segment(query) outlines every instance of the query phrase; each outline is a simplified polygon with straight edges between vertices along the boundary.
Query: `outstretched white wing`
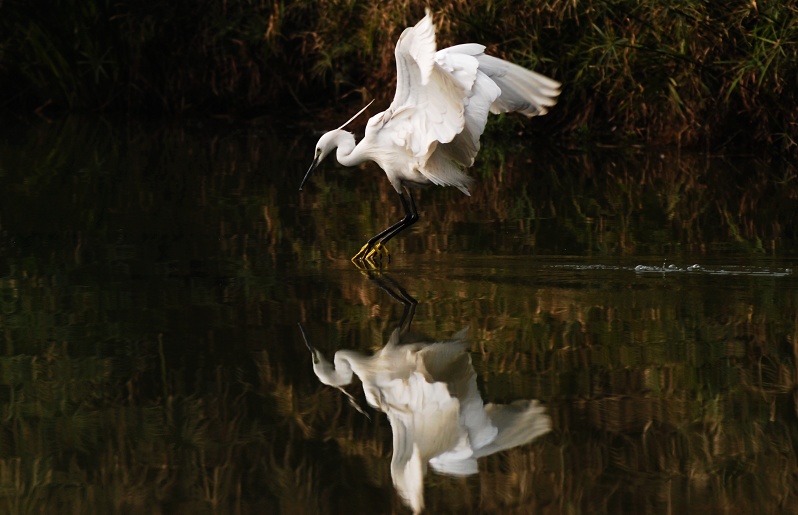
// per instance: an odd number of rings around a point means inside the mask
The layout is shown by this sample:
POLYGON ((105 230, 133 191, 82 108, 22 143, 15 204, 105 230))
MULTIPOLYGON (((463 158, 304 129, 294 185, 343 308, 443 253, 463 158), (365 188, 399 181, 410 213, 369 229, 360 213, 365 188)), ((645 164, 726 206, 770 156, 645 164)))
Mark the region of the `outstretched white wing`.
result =
MULTIPOLYGON (((547 114, 548 108, 555 105, 560 94, 561 83, 540 74, 504 60, 481 53, 475 57, 479 60, 479 69, 494 81, 501 90, 501 94, 491 106, 491 112, 497 114, 508 112, 518 112, 529 117, 547 114)), ((460 47, 453 47, 448 50, 454 50, 460 47)))
POLYGON ((478 60, 471 55, 445 50, 436 52, 435 31, 429 9, 426 15, 418 24, 405 30, 398 41, 395 52, 397 64, 397 89, 393 102, 380 121, 385 134, 390 135, 392 143, 405 149, 416 159, 410 164, 434 184, 456 186, 466 193, 470 179, 461 173, 462 168, 472 165, 479 147, 479 138, 483 132, 490 106, 501 92, 496 84, 480 71, 478 60))
POLYGON ((415 159, 407 164, 421 173, 434 184, 455 186, 468 195, 467 185, 472 181, 460 171, 472 165, 480 145, 479 140, 484 130, 488 114, 517 111, 530 116, 544 114, 548 108, 556 103, 560 84, 541 75, 505 61, 484 54, 484 46, 477 44, 464 44, 436 51, 435 32, 430 10, 419 23, 403 32, 396 46, 397 78, 396 94, 390 108, 373 120, 375 129, 381 129, 381 137, 390 137, 392 143, 408 151, 415 159))

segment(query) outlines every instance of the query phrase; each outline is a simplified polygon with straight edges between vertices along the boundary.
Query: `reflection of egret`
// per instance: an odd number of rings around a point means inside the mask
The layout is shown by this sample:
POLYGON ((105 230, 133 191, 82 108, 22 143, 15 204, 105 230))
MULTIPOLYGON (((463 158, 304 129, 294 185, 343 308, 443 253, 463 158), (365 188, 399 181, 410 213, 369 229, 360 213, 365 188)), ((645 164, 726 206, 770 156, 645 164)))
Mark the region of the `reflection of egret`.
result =
POLYGON ((313 356, 313 370, 322 383, 341 389, 351 383, 355 374, 361 380, 368 403, 387 414, 393 433, 393 454, 391 462, 391 472, 394 484, 405 502, 417 513, 424 509, 423 482, 428 463, 438 472, 456 475, 477 473, 477 458, 527 443, 551 429, 551 419, 536 401, 522 400, 507 405, 484 403, 478 389, 466 338, 467 328, 447 340, 433 341, 408 331, 409 321, 406 326, 394 330, 386 345, 371 356, 350 350, 339 350, 331 363, 305 340, 313 356))
POLYGON ((485 47, 479 44, 463 44, 436 51, 435 30, 429 9, 426 16, 415 26, 404 31, 396 44, 397 85, 395 97, 388 109, 372 117, 368 122, 363 140, 356 144, 352 134, 342 129, 362 112, 360 112, 342 126, 323 135, 317 144, 313 161, 300 186, 300 191, 313 171, 325 157, 337 147, 336 158, 343 165, 351 167, 371 159, 380 166, 399 195, 406 217, 372 237, 354 257, 353 261, 375 266, 373 258, 388 255, 384 245, 392 238, 418 220, 418 214, 410 187, 431 185, 454 186, 469 196, 468 186, 473 180, 461 171, 473 164, 489 113, 518 112, 530 117, 545 114, 560 94, 560 83, 542 75, 484 53, 485 47))

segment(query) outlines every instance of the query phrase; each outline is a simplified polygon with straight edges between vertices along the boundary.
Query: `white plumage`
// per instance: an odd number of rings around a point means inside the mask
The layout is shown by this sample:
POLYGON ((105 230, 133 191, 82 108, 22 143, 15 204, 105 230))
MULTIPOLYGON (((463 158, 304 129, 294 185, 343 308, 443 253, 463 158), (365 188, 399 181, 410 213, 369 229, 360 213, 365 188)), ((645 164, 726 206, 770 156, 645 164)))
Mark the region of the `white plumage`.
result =
POLYGON ((396 44, 397 83, 395 96, 388 109, 374 116, 368 121, 363 139, 357 145, 353 135, 343 129, 351 120, 342 126, 323 135, 318 141, 313 162, 302 182, 301 189, 319 163, 336 147, 336 159, 345 166, 353 166, 368 160, 374 161, 383 169, 392 185, 399 195, 406 215, 403 219, 370 239, 352 260, 374 265, 372 258, 387 252, 383 245, 391 238, 417 221, 418 215, 410 187, 428 185, 453 186, 470 196, 468 188, 473 179, 463 173, 464 169, 473 165, 489 113, 518 112, 530 117, 544 114, 555 104, 560 93, 560 83, 542 75, 484 53, 484 45, 468 43, 437 50, 431 13, 428 9, 425 17, 413 27, 405 29, 396 44))
POLYGON ((396 329, 385 346, 370 356, 346 349, 336 352, 332 364, 305 340, 313 356, 313 371, 322 383, 341 389, 357 409, 363 411, 342 387, 351 383, 355 374, 361 380, 367 402, 387 415, 393 434, 393 452, 391 462, 391 475, 397 491, 414 513, 420 513, 424 506, 423 485, 428 465, 438 472, 453 475, 467 475, 478 473, 477 458, 525 444, 551 430, 551 420, 544 407, 534 400, 521 400, 508 404, 485 404, 477 387, 476 376, 468 350, 467 329, 456 333, 450 340, 434 341, 396 329))

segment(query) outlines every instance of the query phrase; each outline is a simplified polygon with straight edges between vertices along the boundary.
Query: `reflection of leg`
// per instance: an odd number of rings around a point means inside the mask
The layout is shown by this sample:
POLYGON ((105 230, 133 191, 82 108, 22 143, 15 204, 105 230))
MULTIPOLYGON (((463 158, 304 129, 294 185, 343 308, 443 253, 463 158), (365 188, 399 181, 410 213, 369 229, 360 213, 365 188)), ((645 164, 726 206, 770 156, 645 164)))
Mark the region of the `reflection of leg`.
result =
POLYGON ((376 268, 382 264, 383 254, 390 262, 390 256, 385 245, 387 242, 402 231, 414 224, 419 218, 413 196, 411 190, 406 190, 409 197, 409 203, 403 192, 399 194, 401 203, 405 211, 405 217, 401 220, 369 239, 368 241, 352 259, 353 262, 359 262, 371 265, 372 268, 376 268))
POLYGON ((380 273, 369 273, 368 277, 393 298, 403 304, 403 312, 399 324, 400 333, 404 333, 408 330, 413 319, 418 301, 413 297, 398 283, 387 275, 380 273))
POLYGON ((415 305, 418 303, 416 299, 411 296, 406 290, 388 275, 379 273, 370 273, 369 278, 376 282, 381 288, 398 301, 404 304, 415 305))

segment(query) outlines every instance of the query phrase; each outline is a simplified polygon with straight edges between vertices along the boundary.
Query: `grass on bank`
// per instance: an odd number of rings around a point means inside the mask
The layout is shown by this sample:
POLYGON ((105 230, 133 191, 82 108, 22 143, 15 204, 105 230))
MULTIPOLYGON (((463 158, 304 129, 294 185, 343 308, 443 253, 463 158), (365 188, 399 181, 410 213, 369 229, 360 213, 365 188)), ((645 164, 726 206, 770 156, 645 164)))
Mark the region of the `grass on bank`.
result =
MULTIPOLYGON (((317 109, 351 99, 353 94, 386 101, 392 96, 394 76, 393 47, 402 29, 420 19, 427 2, 299 1, 290 3, 243 0, 157 3, 61 0, 45 8, 22 0, 5 0, 0 6, 0 87, 3 109, 113 110, 134 113, 206 113, 245 117, 303 112, 300 106, 317 109)), ((615 1, 610 0, 525 2, 475 0, 470 2, 431 2, 441 46, 470 41, 484 42, 490 52, 538 70, 564 82, 564 91, 558 108, 533 124, 572 140, 722 146, 760 143, 786 154, 796 154, 798 107, 795 79, 798 74, 798 1, 773 2, 615 1)))

